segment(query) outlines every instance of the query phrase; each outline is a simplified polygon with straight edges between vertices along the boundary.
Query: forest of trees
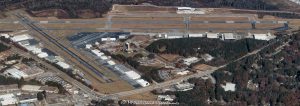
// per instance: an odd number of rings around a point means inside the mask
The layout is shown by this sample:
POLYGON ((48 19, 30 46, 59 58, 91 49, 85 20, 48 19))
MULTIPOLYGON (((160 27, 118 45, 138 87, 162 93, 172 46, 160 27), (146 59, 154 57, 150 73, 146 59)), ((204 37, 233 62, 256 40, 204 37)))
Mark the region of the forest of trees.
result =
POLYGON ((269 3, 264 0, 74 0, 22 0, 2 0, 4 1, 0 1, 0 10, 5 8, 7 7, 12 5, 10 4, 20 4, 20 5, 16 7, 20 7, 24 6, 29 10, 34 10, 55 9, 62 9, 68 13, 71 19, 72 18, 77 18, 78 16, 77 10, 89 9, 94 11, 100 14, 99 16, 100 16, 105 13, 111 8, 113 4, 135 4, 150 3, 155 5, 164 6, 179 6, 200 7, 217 7, 215 8, 224 7, 240 8, 247 9, 268 10, 278 10, 278 7, 269 3))
POLYGON ((0 44, 0 52, 1 52, 5 51, 9 49, 9 47, 1 43, 0 44))
POLYGON ((273 106, 277 105, 294 106, 300 106, 300 88, 300 50, 300 34, 297 34, 291 37, 284 37, 288 39, 292 39, 288 46, 284 47, 279 53, 274 52, 274 49, 278 47, 284 43, 279 41, 279 43, 269 47, 257 54, 246 58, 236 62, 230 64, 225 68, 215 71, 212 75, 216 80, 216 84, 212 84, 210 80, 196 79, 190 79, 189 82, 191 83, 195 83, 195 86, 193 90, 185 92, 167 92, 164 94, 174 94, 178 97, 176 101, 182 104, 187 105, 228 105, 236 105, 240 106, 251 105, 269 105, 273 106), (236 91, 224 91, 220 85, 227 82, 231 82, 236 84, 236 91), (257 89, 253 89, 248 86, 250 79, 253 84, 258 84, 257 89), (207 102, 208 99, 212 102, 207 102))
POLYGON ((158 40, 154 42, 145 48, 150 52, 157 53, 178 54, 185 57, 190 56, 196 56, 208 53, 213 56, 217 58, 221 58, 227 60, 232 60, 256 49, 260 47, 266 43, 265 41, 256 40, 252 39, 245 39, 234 41, 222 41, 218 39, 198 38, 183 38, 179 39, 164 39, 158 40))
POLYGON ((152 83, 154 79, 157 82, 162 82, 163 80, 159 78, 158 74, 158 70, 161 69, 157 67, 147 66, 140 65, 139 61, 138 63, 138 59, 143 57, 143 55, 141 54, 135 54, 135 55, 131 57, 127 57, 121 54, 112 54, 108 52, 104 52, 105 54, 110 56, 114 59, 124 64, 127 64, 139 71, 141 74, 142 72, 142 78, 146 80, 151 83, 152 83))

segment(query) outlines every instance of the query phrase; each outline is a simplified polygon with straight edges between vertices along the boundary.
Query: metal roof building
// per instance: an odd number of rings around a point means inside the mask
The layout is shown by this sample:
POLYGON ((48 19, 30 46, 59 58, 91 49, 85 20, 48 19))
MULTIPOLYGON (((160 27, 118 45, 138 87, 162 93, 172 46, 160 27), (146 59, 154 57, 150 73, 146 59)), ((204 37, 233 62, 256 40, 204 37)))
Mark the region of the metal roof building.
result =
POLYGON ((0 101, 1 105, 13 105, 17 103, 18 102, 17 99, 14 94, 6 94, 4 95, 0 95, 0 101))
POLYGON ((21 71, 16 68, 9 68, 11 69, 7 69, 4 73, 5 75, 10 76, 14 78, 21 79, 23 76, 23 78, 27 78, 29 76, 27 74, 22 71, 21 71))
POLYGON ((31 36, 27 34, 22 34, 24 35, 13 36, 11 39, 12 41, 17 42, 25 40, 32 39, 32 37, 31 36))
POLYGON ((191 33, 187 36, 192 37, 206 37, 206 35, 202 33, 191 33))
POLYGON ((48 57, 48 54, 44 52, 42 52, 37 55, 39 58, 44 58, 48 57))
POLYGON ((150 85, 149 82, 148 82, 143 79, 139 79, 135 81, 137 82, 137 83, 143 87, 149 86, 150 85))
POLYGON ((56 63, 58 65, 64 69, 68 69, 72 67, 68 64, 64 62, 60 61, 56 63))
POLYGON ((207 38, 219 38, 219 33, 207 33, 207 38))
POLYGON ((142 77, 137 73, 134 71, 127 71, 129 72, 125 72, 125 75, 131 79, 138 79, 142 77))

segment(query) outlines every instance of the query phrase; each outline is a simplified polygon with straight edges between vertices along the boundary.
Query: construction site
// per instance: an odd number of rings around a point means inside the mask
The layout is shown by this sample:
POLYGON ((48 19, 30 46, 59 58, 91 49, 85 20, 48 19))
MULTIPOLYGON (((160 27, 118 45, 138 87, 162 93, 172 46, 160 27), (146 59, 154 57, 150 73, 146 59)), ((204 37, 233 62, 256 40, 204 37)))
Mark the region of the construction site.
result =
MULTIPOLYGON (((267 15, 259 18, 257 14, 253 14, 253 11, 239 10, 245 12, 241 13, 236 13, 234 9, 199 8, 181 7, 161 7, 157 6, 131 5, 114 5, 111 11, 106 14, 103 18, 87 19, 58 19, 55 17, 32 17, 22 10, 16 10, 7 14, 8 17, 0 20, 1 31, 14 31, 10 33, 13 37, 15 32, 20 32, 25 31, 41 42, 44 47, 52 51, 63 58, 67 64, 77 69, 82 71, 86 79, 95 91, 105 94, 112 94, 125 91, 129 91, 140 88, 131 83, 135 81, 142 87, 152 86, 153 83, 149 83, 143 79, 135 69, 128 67, 106 55, 100 48, 107 45, 100 42, 118 41, 123 39, 128 40, 128 36, 151 36, 151 39, 144 42, 140 42, 140 45, 146 45, 154 41, 153 37, 167 39, 193 37, 202 37, 202 36, 215 38, 226 39, 223 35, 233 39, 237 38, 227 34, 229 33, 240 34, 242 39, 251 35, 256 36, 255 38, 264 40, 269 39, 268 36, 272 36, 279 31, 290 31, 299 29, 300 19, 285 19, 267 15), (126 71, 120 71, 121 69, 126 71)), ((154 60, 160 62, 167 64, 166 59, 154 60)), ((126 42, 122 42, 118 47, 123 48, 126 42)), ((140 60, 145 64, 149 61, 140 60)), ((110 52, 119 52, 117 50, 110 52)), ((109 47, 114 44, 110 43, 109 47)))

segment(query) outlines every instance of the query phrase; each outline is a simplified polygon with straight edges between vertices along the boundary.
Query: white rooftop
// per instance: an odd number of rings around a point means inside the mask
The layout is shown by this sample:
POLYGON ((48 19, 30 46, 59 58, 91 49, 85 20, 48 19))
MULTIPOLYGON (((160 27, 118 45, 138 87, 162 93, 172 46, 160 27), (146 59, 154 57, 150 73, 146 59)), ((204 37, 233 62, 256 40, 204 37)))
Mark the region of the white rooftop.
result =
POLYGON ((93 50, 91 50, 95 55, 99 57, 105 54, 99 50, 95 49, 93 50))
POLYGON ((11 39, 12 41, 17 42, 25 40, 32 39, 32 37, 31 36, 27 34, 25 34, 21 35, 13 36, 11 39))
POLYGON ((40 90, 41 86, 33 85, 23 85, 21 88, 21 90, 26 91, 40 91, 39 88, 40 90))
POLYGON ((235 87, 236 84, 232 83, 226 83, 226 85, 221 85, 224 90, 227 91, 235 91, 236 88, 235 87))
POLYGON ((134 71, 128 71, 124 73, 126 74, 125 75, 131 79, 138 79, 142 77, 137 73, 134 71))
POLYGON ((48 54, 44 52, 42 52, 37 55, 39 58, 43 58, 48 57, 48 54))
POLYGON ((150 85, 149 82, 148 82, 143 79, 139 79, 135 81, 137 82, 137 83, 143 87, 149 86, 150 85))
POLYGON ((1 37, 8 38, 10 37, 10 35, 5 33, 1 33, 3 34, 0 34, 1 37))
POLYGON ((219 38, 219 34, 217 33, 207 33, 207 38, 219 38))
POLYGON ((265 34, 253 34, 254 39, 261 40, 268 40, 266 41, 276 38, 276 36, 274 36, 270 33, 267 33, 265 34))
POLYGON ((17 100, 14 94, 3 94, 5 95, 0 95, 0 99, 1 105, 13 105, 17 103, 17 100))
POLYGON ((189 37, 204 37, 205 35, 201 33, 191 33, 190 32, 189 37))
POLYGON ((103 60, 107 60, 109 58, 106 56, 100 56, 100 59, 103 60))
POLYGON ((86 44, 86 48, 89 49, 93 46, 90 44, 86 44))
POLYGON ((60 61, 56 63, 56 64, 65 69, 71 68, 69 64, 68 64, 64 62, 60 61))
POLYGON ((15 68, 9 68, 11 69, 7 69, 4 73, 4 74, 9 75, 12 77, 19 79, 21 79, 23 76, 23 78, 27 78, 28 76, 26 73, 15 68))
POLYGON ((178 10, 192 10, 194 8, 188 7, 177 7, 178 10))
POLYGON ((116 63, 112 60, 110 60, 106 62, 110 65, 115 65, 116 63))
POLYGON ((199 59, 196 57, 192 57, 184 59, 183 58, 184 64, 189 65, 198 61, 199 59))

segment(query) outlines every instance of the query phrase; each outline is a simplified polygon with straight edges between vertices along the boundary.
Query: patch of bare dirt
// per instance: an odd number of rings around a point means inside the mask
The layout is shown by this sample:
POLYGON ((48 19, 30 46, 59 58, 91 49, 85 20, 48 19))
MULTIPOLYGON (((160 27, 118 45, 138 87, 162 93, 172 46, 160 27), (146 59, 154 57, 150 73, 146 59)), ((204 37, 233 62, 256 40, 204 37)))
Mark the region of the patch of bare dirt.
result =
POLYGON ((50 17, 65 18, 70 18, 69 14, 64 10, 60 9, 45 9, 47 10, 35 11, 29 11, 30 14, 35 17, 50 17))

